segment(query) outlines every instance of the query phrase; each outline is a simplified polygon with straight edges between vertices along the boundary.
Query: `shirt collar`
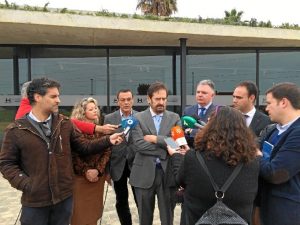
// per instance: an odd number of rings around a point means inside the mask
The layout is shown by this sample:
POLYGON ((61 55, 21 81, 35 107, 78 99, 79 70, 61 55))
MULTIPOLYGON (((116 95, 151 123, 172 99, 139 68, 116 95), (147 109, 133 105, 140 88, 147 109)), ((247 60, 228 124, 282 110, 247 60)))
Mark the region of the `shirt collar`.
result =
POLYGON ((162 117, 163 115, 163 113, 158 114, 154 113, 151 107, 150 108, 150 112, 152 117, 156 116, 157 115, 162 117))
POLYGON ((30 113, 28 115, 31 119, 37 122, 49 122, 51 120, 52 116, 52 114, 50 114, 48 118, 44 121, 40 121, 32 112, 31 110, 30 113))
POLYGON ((256 111, 256 109, 254 106, 250 111, 244 114, 244 115, 248 115, 249 118, 253 118, 256 111))
POLYGON ((205 108, 206 111, 212 104, 212 100, 210 103, 205 106, 200 106, 202 105, 198 104, 198 109, 203 108, 205 108))
POLYGON ((299 117, 296 118, 288 123, 283 125, 277 124, 276 127, 278 129, 279 133, 278 133, 279 135, 287 130, 295 121, 299 119, 299 117))
POLYGON ((131 111, 129 115, 130 116, 124 116, 124 114, 121 109, 119 110, 121 118, 129 118, 127 117, 132 116, 133 113, 131 109, 131 111))

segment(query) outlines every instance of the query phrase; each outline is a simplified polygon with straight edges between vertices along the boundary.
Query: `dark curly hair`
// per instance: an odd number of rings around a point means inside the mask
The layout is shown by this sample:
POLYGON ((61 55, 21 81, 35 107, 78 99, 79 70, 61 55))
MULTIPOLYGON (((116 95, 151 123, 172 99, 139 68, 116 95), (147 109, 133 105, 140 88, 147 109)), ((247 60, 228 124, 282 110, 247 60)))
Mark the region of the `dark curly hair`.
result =
POLYGON ((38 94, 42 96, 45 96, 49 88, 60 88, 60 84, 56 81, 55 80, 51 80, 45 77, 41 77, 43 78, 37 78, 32 80, 27 89, 27 96, 31 105, 35 104, 34 94, 38 94))
POLYGON ((220 157, 229 165, 236 166, 240 161, 246 163, 252 161, 256 156, 256 150, 257 148, 253 133, 246 125, 245 119, 241 113, 237 110, 227 106, 219 108, 218 112, 212 115, 207 125, 201 130, 197 134, 195 138, 195 150, 201 151, 205 151, 207 157, 213 156, 220 157))

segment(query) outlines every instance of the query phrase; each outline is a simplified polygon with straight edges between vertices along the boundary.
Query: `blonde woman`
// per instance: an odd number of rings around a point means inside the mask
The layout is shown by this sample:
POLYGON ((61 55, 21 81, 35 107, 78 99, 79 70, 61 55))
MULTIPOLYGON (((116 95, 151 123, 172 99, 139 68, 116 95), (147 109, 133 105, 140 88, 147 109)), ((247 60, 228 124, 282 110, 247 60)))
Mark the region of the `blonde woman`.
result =
MULTIPOLYGON (((74 204, 73 213, 71 221, 71 225, 96 225, 98 220, 101 218, 103 209, 103 197, 105 178, 105 168, 110 158, 111 153, 111 149, 106 149, 100 154, 88 156, 81 156, 77 154, 73 154, 73 165, 75 174, 74 191, 74 204)), ((74 106, 71 116, 71 118, 96 124, 99 124, 100 116, 97 100, 91 97, 82 99, 82 100, 74 106)), ((102 135, 97 133, 92 135, 86 133, 85 136, 92 139, 92 138, 101 136, 102 135)), ((81 131, 80 127, 78 127, 81 131)))

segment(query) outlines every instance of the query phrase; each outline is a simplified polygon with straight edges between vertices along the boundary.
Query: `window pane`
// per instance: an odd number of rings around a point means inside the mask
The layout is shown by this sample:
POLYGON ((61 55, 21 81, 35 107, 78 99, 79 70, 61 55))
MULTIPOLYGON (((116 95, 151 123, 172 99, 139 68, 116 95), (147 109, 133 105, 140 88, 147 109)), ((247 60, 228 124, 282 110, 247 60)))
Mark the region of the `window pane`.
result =
MULTIPOLYGON (((147 86, 148 85, 154 82, 159 81, 163 82, 167 86, 169 90, 169 94, 173 95, 174 91, 173 82, 173 75, 172 66, 173 54, 172 50, 150 49, 111 49, 110 52, 110 95, 115 96, 117 92, 121 89, 131 89, 134 95, 139 95, 146 96, 147 86)), ((143 109, 147 107, 147 104, 144 96, 143 101, 143 109)), ((171 106, 175 104, 169 101, 168 105, 171 106)), ((134 104, 137 105, 137 100, 134 104)), ((176 88, 179 90, 179 87, 176 88)))
POLYGON ((266 52, 264 53, 260 53, 260 94, 264 94, 267 89, 278 83, 283 82, 293 82, 300 86, 300 52, 266 52))
POLYGON ((5 47, 0 47, 0 94, 2 95, 13 94, 13 48, 5 47))
POLYGON ((13 88, 13 48, 7 47, 0 47, 0 95, 1 99, 0 110, 0 148, 2 143, 3 133, 7 125, 13 120, 15 113, 15 107, 8 106, 4 106, 10 101, 9 95, 11 95, 14 93, 13 88))
POLYGON ((233 89, 237 83, 246 80, 251 80, 255 82, 256 76, 256 69, 255 65, 256 61, 256 56, 255 52, 227 51, 208 51, 192 50, 187 57, 187 94, 191 95, 195 95, 195 88, 197 84, 200 80, 207 79, 211 79, 215 83, 217 92, 233 92, 233 89))
POLYGON ((107 67, 106 64, 106 50, 102 49, 91 49, 57 48, 32 48, 32 79, 45 76, 60 82, 62 87, 60 95, 105 95, 107 91, 106 86, 107 67))

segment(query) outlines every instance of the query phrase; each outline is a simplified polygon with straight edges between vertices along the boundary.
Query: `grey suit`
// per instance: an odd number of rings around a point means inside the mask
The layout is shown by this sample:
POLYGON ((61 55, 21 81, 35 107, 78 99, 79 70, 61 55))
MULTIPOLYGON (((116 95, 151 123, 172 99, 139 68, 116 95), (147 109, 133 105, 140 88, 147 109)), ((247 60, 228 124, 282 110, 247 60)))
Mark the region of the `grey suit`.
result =
POLYGON ((170 220, 170 203, 167 195, 165 194, 169 191, 165 183, 165 176, 169 155, 168 155, 164 138, 170 135, 171 128, 176 125, 181 125, 180 119, 178 114, 166 110, 163 114, 158 135, 151 114, 149 107, 147 110, 136 114, 136 117, 140 123, 132 130, 132 137, 136 152, 133 164, 129 182, 135 188, 138 204, 140 224, 143 225, 152 225, 155 200, 155 195, 157 195, 161 221, 161 225, 168 225, 172 223, 170 220), (155 144, 143 140, 145 135, 157 135, 157 143, 155 144), (156 158, 160 159, 162 165, 156 165, 156 158))
MULTIPOLYGON (((126 160, 129 164, 130 169, 131 168, 133 159, 134 157, 134 152, 132 148, 131 143, 129 143, 131 139, 130 138, 131 133, 130 131, 128 141, 125 141, 118 145, 116 145, 112 147, 112 151, 110 163, 110 174, 112 178, 113 181, 118 181, 120 178, 123 172, 125 166, 126 160)), ((122 120, 120 112, 120 110, 118 110, 105 116, 104 123, 105 124, 116 124, 116 125, 120 124, 122 120)), ((120 128, 115 132, 122 132, 124 128, 120 128)), ((138 112, 134 111, 133 110, 133 115, 134 115, 138 112)))
MULTIPOLYGON (((120 145, 116 145, 112 147, 112 151, 110 163, 110 174, 114 183, 114 188, 116 196, 116 208, 117 212, 121 225, 132 225, 132 220, 128 200, 128 187, 127 183, 130 175, 130 170, 133 160, 134 156, 134 152, 132 148, 134 146, 130 142, 131 131, 129 134, 128 141, 123 141, 120 145)), ((104 124, 120 124, 122 120, 120 110, 112 113, 105 116, 104 124)), ((119 128, 116 132, 121 132, 123 128, 119 128)), ((136 201, 134 189, 132 188, 133 194, 136 201)), ((137 112, 136 111, 132 111, 133 115, 137 112)))

